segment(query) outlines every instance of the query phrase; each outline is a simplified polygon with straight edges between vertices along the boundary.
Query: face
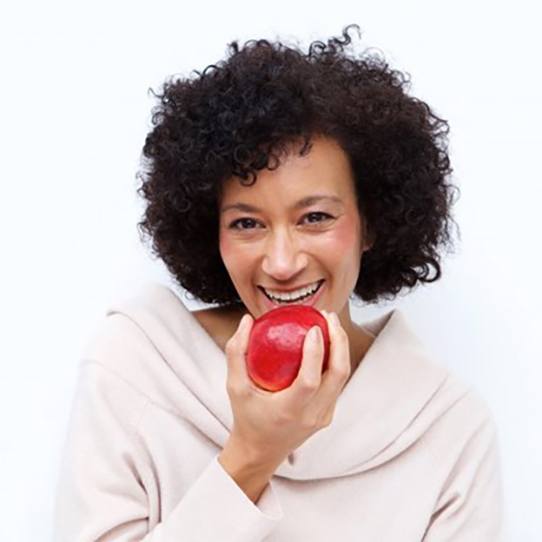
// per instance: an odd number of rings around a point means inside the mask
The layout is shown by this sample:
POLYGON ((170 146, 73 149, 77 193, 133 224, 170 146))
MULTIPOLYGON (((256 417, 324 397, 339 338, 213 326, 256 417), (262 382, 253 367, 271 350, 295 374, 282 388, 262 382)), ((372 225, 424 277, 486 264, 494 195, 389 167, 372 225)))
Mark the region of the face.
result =
POLYGON ((334 140, 326 138, 312 139, 312 148, 306 156, 299 156, 296 147, 292 153, 282 159, 279 167, 272 171, 265 169, 258 172, 258 178, 252 186, 243 186, 235 176, 225 181, 220 203, 219 248, 224 264, 243 303, 254 319, 279 305, 267 298, 262 288, 279 292, 292 291, 323 280, 317 292, 306 301, 297 301, 313 305, 316 309, 337 312, 345 329, 350 326, 349 297, 357 281, 362 253, 369 247, 364 235, 363 223, 357 208, 354 181, 347 155, 334 140))

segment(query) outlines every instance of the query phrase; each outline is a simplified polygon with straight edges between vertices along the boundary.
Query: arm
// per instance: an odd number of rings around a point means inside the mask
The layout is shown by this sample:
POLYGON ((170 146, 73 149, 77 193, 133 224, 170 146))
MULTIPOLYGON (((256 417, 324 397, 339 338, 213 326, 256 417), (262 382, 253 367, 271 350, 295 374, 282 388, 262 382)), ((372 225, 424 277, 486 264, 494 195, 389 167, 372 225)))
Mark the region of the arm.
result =
POLYGON ((230 437, 221 453, 218 455, 218 460, 224 469, 253 503, 257 503, 263 491, 266 487, 278 465, 265 465, 251 459, 251 455, 242 445, 236 441, 234 437, 230 437))
POLYGON ((467 443, 452 470, 438 501, 422 542, 502 542, 504 538, 504 513, 499 446, 497 429, 490 416, 481 425, 467 443))
MULTIPOLYGON (((153 471, 137 436, 137 424, 149 400, 121 378, 99 363, 88 361, 81 365, 62 461, 60 476, 57 487, 53 529, 55 542, 208 542, 259 542, 269 535, 282 516, 282 511, 270 484, 266 486, 256 506, 240 488, 218 461, 216 454, 166 518, 151 517, 149 489, 154 478, 153 471)), ((178 461, 183 461, 181 449, 178 461)))

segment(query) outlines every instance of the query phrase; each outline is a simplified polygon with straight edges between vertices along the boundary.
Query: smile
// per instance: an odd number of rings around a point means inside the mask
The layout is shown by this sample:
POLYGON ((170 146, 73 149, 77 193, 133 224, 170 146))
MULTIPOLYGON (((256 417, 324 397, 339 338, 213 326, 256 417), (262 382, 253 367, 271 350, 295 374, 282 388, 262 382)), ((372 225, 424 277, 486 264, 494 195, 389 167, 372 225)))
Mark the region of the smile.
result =
POLYGON ((271 295, 262 287, 258 287, 269 301, 270 301, 275 305, 284 305, 298 303, 306 303, 311 301, 319 292, 323 283, 324 283, 324 279, 317 282, 315 287, 306 288, 304 292, 302 291, 301 295, 294 297, 290 294, 283 294, 284 298, 281 299, 277 297, 271 295))

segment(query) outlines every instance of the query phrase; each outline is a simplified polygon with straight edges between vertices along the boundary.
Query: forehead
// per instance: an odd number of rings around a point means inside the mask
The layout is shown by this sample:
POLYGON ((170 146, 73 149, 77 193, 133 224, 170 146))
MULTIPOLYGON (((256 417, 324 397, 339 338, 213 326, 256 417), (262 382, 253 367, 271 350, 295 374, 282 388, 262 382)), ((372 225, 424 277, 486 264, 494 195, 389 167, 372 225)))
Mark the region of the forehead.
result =
POLYGON ((288 154, 280 157, 280 165, 274 170, 265 169, 258 171, 256 182, 250 186, 242 185, 238 177, 232 177, 223 182, 221 199, 221 207, 239 201, 258 201, 265 204, 280 201, 288 202, 314 193, 334 195, 344 200, 350 199, 354 192, 354 186, 353 175, 348 157, 345 152, 335 140, 328 138, 316 137, 311 140, 312 146, 309 152, 303 156, 299 155, 300 146, 292 146, 288 154))

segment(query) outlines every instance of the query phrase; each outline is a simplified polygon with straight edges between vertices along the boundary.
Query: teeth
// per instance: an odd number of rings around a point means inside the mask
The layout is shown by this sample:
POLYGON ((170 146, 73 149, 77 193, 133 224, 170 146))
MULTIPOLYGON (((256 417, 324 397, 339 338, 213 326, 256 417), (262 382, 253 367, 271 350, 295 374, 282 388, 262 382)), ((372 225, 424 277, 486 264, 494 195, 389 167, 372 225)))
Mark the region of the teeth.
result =
POLYGON ((317 289, 319 284, 319 280, 313 284, 295 291, 288 293, 283 293, 265 289, 264 290, 268 296, 274 299, 285 301, 294 300, 301 297, 314 293, 317 289))

